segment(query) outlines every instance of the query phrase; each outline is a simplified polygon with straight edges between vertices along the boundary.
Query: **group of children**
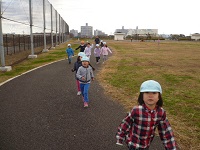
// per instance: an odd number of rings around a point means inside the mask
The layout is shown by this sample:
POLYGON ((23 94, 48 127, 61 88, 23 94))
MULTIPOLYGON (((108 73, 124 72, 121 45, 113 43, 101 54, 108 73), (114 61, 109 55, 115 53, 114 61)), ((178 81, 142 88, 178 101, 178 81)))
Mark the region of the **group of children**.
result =
MULTIPOLYGON (((84 107, 88 107, 89 98, 88 97, 88 92, 90 85, 91 81, 94 80, 94 75, 93 71, 96 70, 91 66, 90 61, 91 52, 93 47, 88 41, 87 44, 84 44, 84 41, 81 41, 81 44, 75 50, 80 49, 80 51, 78 54, 77 60, 74 64, 72 71, 73 72, 75 71, 76 74, 75 75, 77 88, 78 90, 77 95, 82 95, 84 104, 84 107)), ((102 47, 99 46, 99 44, 96 44, 96 46, 94 49, 94 55, 96 58, 96 63, 98 64, 100 59, 101 53, 103 56, 103 64, 107 59, 108 52, 112 53, 112 52, 104 42, 104 46, 102 47)), ((73 55, 74 57, 74 52, 72 48, 71 49, 71 44, 68 44, 68 48, 66 50, 68 57, 69 64, 71 64, 72 58, 73 55)))
MULTIPOLYGON (((174 134, 172 130, 171 126, 167 118, 166 113, 162 106, 163 104, 162 94, 162 90, 161 86, 157 81, 153 80, 147 80, 141 84, 140 89, 140 93, 138 97, 138 106, 134 106, 130 113, 124 118, 118 128, 116 135, 117 142, 115 143, 122 146, 124 141, 126 143, 129 150, 149 150, 150 145, 153 140, 155 136, 155 131, 157 128, 160 137, 166 150, 176 150, 177 146, 174 138, 174 134)), ((76 71, 76 81, 78 89, 77 95, 82 95, 83 97, 84 107, 88 107, 88 103, 89 101, 88 96, 88 92, 90 85, 91 81, 94 80, 94 75, 93 70, 90 64, 90 58, 86 55, 88 54, 81 51, 78 54, 77 60, 74 65, 73 72, 76 71)), ((97 64, 100 58, 100 54, 103 54, 103 56, 107 56, 108 51, 112 53, 106 45, 105 43, 101 49, 97 43, 94 52, 96 59, 97 64)), ((103 57, 104 61, 108 57, 103 57)))
MULTIPOLYGON (((112 52, 108 46, 107 46, 106 42, 101 41, 101 43, 103 43, 102 47, 100 44, 96 44, 94 50, 94 56, 96 59, 96 64, 99 64, 101 55, 103 56, 103 63, 107 60, 109 52, 111 54, 112 52)), ((89 61, 92 53, 93 45, 93 44, 91 45, 88 41, 85 45, 83 40, 82 42, 81 40, 81 44, 76 48, 76 50, 80 49, 80 52, 84 52, 85 54, 89 59, 89 61)), ((71 44, 68 44, 68 48, 66 50, 66 54, 67 52, 69 64, 71 64, 71 59, 74 54, 74 52, 72 48, 71 49, 71 44)))

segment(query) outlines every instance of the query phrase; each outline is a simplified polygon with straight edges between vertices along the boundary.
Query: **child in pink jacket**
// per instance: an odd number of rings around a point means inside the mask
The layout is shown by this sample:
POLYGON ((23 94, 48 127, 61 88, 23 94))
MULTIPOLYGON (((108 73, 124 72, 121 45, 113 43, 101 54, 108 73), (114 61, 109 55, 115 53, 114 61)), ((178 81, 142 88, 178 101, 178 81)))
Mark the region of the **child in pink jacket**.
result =
POLYGON ((108 52, 111 53, 113 52, 110 50, 106 44, 106 42, 103 47, 101 49, 101 53, 103 56, 103 63, 107 60, 108 54, 108 52))

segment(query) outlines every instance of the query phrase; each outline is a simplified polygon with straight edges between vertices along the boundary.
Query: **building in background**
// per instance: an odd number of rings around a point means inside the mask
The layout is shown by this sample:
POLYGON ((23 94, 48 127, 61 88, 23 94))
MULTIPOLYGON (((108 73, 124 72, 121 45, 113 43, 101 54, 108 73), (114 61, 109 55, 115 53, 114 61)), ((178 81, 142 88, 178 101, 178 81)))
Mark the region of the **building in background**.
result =
POLYGON ((120 40, 124 40, 125 34, 126 33, 119 33, 115 32, 114 35, 114 40, 118 40, 116 41, 120 40))
POLYGON ((124 26, 122 26, 122 29, 117 29, 116 28, 115 33, 124 33, 126 36, 129 31, 129 29, 124 29, 124 26))
POLYGON ((88 23, 86 23, 86 26, 81 26, 81 37, 87 37, 92 38, 93 36, 93 27, 92 26, 88 26, 88 23))
POLYGON ((72 36, 74 37, 78 37, 78 30, 76 30, 72 29, 71 31, 70 29, 70 34, 74 35, 72 36))
POLYGON ((101 31, 96 29, 95 31, 94 29, 94 36, 107 36, 107 34, 105 34, 105 33, 101 31))
POLYGON ((115 33, 124 33, 125 35, 125 37, 130 36, 138 35, 141 36, 145 36, 149 35, 154 36, 158 36, 158 29, 138 29, 138 27, 137 25, 136 29, 124 29, 124 26, 122 26, 122 29, 117 29, 116 28, 115 33))
POLYGON ((196 41, 200 40, 200 34, 198 33, 194 33, 196 34, 191 34, 191 39, 195 40, 196 41))

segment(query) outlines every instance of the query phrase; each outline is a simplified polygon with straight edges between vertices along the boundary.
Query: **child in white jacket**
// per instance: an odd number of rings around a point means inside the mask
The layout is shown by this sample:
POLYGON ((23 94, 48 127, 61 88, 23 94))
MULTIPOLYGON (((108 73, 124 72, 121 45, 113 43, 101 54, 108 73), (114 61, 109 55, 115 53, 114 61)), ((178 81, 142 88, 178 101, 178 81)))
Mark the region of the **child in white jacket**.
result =
POLYGON ((85 55, 89 58, 90 61, 91 51, 92 47, 90 43, 87 43, 87 45, 84 51, 85 55))

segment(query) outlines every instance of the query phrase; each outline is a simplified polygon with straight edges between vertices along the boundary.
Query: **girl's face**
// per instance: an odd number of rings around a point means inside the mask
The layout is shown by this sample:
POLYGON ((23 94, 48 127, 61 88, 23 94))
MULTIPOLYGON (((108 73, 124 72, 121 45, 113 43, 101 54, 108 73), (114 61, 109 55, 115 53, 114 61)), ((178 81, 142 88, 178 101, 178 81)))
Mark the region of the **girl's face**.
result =
POLYGON ((159 92, 144 92, 143 95, 143 100, 147 107, 151 109, 154 109, 155 108, 157 103, 159 99, 159 92))
POLYGON ((82 66, 84 67, 88 67, 89 63, 88 61, 82 61, 82 66))

